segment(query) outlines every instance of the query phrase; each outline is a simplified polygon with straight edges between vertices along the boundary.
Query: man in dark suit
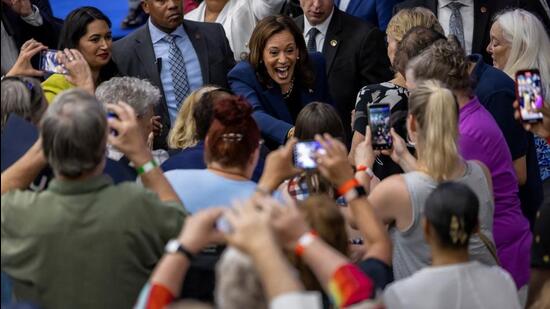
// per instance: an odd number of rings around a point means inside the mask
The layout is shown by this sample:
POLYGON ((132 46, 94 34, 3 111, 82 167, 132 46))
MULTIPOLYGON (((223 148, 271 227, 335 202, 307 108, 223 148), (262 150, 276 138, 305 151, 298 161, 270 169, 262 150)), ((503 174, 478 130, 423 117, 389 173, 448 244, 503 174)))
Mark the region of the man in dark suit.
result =
POLYGON ((175 0, 158 1, 152 0, 144 0, 142 3, 144 11, 150 15, 149 21, 143 26, 131 34, 113 44, 113 58, 121 74, 147 79, 161 90, 163 95, 160 103, 155 107, 155 114, 160 116, 162 126, 159 134, 155 137, 154 148, 167 148, 166 138, 171 125, 175 120, 182 103, 186 96, 192 91, 206 84, 212 84, 227 87, 227 73, 235 64, 234 58, 222 26, 216 23, 201 23, 183 20, 181 1, 175 0))
POLYGON ((384 41, 383 33, 373 26, 358 18, 348 15, 335 7, 332 0, 301 0, 300 4, 305 14, 295 19, 298 26, 303 32, 309 51, 317 51, 322 52, 326 61, 326 71, 330 92, 348 135, 348 139, 351 140, 351 112, 354 108, 358 91, 365 85, 383 82, 391 79, 392 75, 384 41))
POLYGON ((462 31, 464 38, 464 47, 467 54, 481 54, 486 63, 492 63, 491 56, 487 53, 486 48, 490 40, 490 31, 493 16, 500 11, 506 8, 517 6, 517 0, 462 0, 458 1, 442 0, 407 0, 394 6, 394 14, 401 9, 421 6, 429 9, 437 16, 447 36, 450 32, 450 24, 453 17, 452 6, 457 3, 459 14, 455 15, 461 17, 461 22, 463 26, 462 31))

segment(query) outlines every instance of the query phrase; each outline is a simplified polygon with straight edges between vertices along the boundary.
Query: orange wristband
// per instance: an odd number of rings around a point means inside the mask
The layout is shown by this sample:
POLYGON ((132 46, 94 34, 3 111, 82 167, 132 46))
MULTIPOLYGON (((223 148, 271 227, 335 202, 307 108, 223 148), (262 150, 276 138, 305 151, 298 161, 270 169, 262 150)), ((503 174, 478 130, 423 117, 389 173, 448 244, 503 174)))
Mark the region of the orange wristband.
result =
POLYGON ((357 186, 359 186, 359 182, 354 178, 351 179, 345 182, 340 186, 339 186, 337 190, 340 195, 344 195, 351 189, 357 186))
POLYGON ((300 236, 294 249, 295 255, 300 258, 303 254, 307 246, 310 245, 317 236, 317 233, 313 230, 310 231, 300 236))
POLYGON ((357 172, 362 171, 363 171, 371 178, 375 177, 373 172, 372 169, 365 165, 357 165, 356 170, 357 172))

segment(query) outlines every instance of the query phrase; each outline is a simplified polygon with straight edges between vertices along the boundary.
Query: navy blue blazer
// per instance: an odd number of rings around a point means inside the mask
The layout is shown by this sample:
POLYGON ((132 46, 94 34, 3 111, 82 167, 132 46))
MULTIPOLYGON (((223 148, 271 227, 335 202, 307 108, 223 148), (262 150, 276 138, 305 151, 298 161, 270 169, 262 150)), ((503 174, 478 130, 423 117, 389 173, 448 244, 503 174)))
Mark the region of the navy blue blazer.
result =
MULTIPOLYGON (((394 5, 404 0, 351 0, 345 12, 349 14, 367 21, 376 26, 382 31, 386 31, 385 30, 390 19, 391 19, 394 5)), ((342 0, 334 0, 336 6, 338 7, 341 1, 342 0)))
MULTIPOLYGON (((228 80, 230 87, 236 94, 244 97, 253 106, 253 115, 260 128, 263 137, 281 144, 285 143, 287 133, 294 125, 292 117, 285 103, 279 86, 267 87, 263 86, 258 80, 253 67, 248 61, 241 61, 228 73, 228 80)), ((316 52, 309 54, 315 73, 315 85, 313 89, 308 89, 300 85, 300 81, 295 81, 294 89, 300 91, 302 107, 311 102, 316 101, 328 103, 332 105, 332 99, 330 98, 325 70, 325 61, 321 53, 316 52)))

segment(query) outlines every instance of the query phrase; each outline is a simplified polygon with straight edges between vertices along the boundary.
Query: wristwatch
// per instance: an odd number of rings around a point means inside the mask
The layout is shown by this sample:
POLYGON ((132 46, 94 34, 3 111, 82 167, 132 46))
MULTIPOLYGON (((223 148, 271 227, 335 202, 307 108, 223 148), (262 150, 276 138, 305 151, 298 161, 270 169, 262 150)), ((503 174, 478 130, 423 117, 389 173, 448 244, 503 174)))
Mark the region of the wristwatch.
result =
POLYGON ((170 254, 177 253, 183 254, 190 261, 194 259, 195 255, 192 253, 186 248, 176 239, 171 239, 173 240, 168 241, 165 247, 165 252, 170 254))

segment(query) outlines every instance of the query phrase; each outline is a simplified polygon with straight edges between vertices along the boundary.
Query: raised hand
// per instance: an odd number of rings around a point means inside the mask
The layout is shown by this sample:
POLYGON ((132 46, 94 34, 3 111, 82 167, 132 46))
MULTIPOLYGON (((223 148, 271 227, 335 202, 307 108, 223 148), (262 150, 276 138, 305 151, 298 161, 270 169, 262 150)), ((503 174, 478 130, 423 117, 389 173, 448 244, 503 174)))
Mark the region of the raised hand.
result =
POLYGON ((60 63, 67 69, 68 73, 66 76, 67 80, 72 84, 89 92, 93 95, 95 91, 95 87, 92 74, 89 65, 82 54, 78 50, 74 49, 66 49, 58 52, 57 57, 60 63))
POLYGON ((18 75, 23 76, 29 76, 40 77, 44 75, 44 72, 37 70, 33 68, 31 62, 31 58, 40 52, 47 49, 47 47, 41 43, 33 39, 30 39, 23 44, 20 51, 19 55, 13 67, 9 71, 5 76, 14 76, 18 75))
POLYGON ((328 134, 316 135, 315 139, 320 143, 325 151, 325 154, 317 154, 317 161, 319 170, 324 177, 328 179, 337 186, 339 186, 350 179, 354 177, 353 170, 351 165, 348 160, 346 146, 338 140, 333 138, 328 134))

